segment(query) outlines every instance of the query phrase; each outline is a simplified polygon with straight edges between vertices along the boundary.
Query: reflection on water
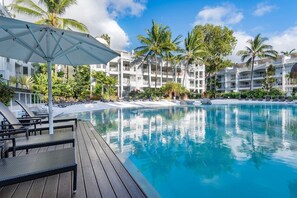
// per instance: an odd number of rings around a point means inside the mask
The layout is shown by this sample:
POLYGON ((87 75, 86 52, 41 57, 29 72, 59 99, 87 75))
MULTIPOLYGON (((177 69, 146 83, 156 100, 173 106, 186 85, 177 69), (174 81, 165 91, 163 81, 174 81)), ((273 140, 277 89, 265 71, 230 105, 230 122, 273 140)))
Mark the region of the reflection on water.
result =
POLYGON ((297 197, 297 111, 294 106, 262 105, 213 105, 205 107, 173 107, 166 109, 118 109, 80 113, 78 117, 89 120, 94 124, 106 141, 116 153, 132 161, 147 179, 163 197, 196 197, 199 193, 199 197, 297 197))

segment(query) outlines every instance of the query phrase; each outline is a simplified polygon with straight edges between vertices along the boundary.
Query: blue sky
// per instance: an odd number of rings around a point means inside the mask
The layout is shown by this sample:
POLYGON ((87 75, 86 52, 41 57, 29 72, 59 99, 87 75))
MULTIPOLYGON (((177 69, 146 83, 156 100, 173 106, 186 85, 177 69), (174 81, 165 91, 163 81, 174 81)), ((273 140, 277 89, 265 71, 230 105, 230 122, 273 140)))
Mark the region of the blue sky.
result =
MULTIPOLYGON (((207 22, 213 22, 221 25, 225 25, 237 32, 242 32, 247 35, 254 36, 259 33, 266 37, 271 37, 282 34, 285 31, 297 25, 296 9, 297 7, 296 0, 261 1, 254 0, 230 1, 221 1, 215 0, 211 1, 187 0, 189 1, 173 0, 152 0, 147 2, 146 9, 142 12, 140 16, 130 16, 120 17, 117 19, 121 27, 129 34, 130 44, 126 49, 131 50, 138 46, 137 35, 141 34, 145 35, 145 29, 151 27, 151 20, 153 19, 157 22, 169 26, 174 34, 176 35, 180 34, 185 35, 192 29, 195 23, 199 24, 203 24, 207 22), (228 11, 221 10, 222 14, 219 16, 214 16, 215 14, 219 15, 220 8, 224 8, 228 11), (212 9, 215 13, 211 13, 212 9), (237 21, 235 17, 239 17, 237 21), (200 14, 200 17, 196 17, 200 14), (233 19, 235 21, 229 21, 233 19), (200 13, 205 13, 204 15, 200 13)), ((297 47, 297 46, 292 46, 292 48, 297 47)))
MULTIPOLYGON (((269 38, 268 43, 274 46, 277 51, 289 51, 294 48, 297 48, 297 18, 296 13, 297 7, 296 0, 231 0, 227 1, 213 0, 112 0, 77 0, 77 5, 70 7, 66 12, 65 17, 73 18, 82 22, 87 25, 92 35, 95 36, 107 33, 111 36, 111 48, 130 51, 140 45, 137 39, 137 34, 145 35, 145 29, 150 28, 152 20, 170 27, 175 36, 181 34, 184 36, 193 28, 195 24, 202 24, 209 23, 226 26, 233 29, 238 42, 233 54, 230 58, 236 62, 240 59, 234 54, 245 46, 248 39, 260 33, 264 36, 269 38)), ((35 19, 17 15, 16 18, 32 21, 35 19)), ((5 0, 5 4, 9 4, 12 0, 5 0)), ((39 0, 32 0, 37 2, 39 0)))

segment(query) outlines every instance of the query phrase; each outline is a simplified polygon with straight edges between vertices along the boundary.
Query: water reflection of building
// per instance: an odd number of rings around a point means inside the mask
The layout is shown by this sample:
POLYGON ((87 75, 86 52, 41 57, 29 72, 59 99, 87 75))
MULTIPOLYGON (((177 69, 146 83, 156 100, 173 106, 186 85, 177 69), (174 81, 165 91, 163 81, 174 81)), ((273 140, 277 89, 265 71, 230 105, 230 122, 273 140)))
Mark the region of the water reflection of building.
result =
POLYGON ((290 161, 292 156, 296 156, 297 119, 296 115, 297 111, 290 107, 281 107, 274 105, 269 106, 265 105, 224 106, 223 105, 204 108, 192 108, 192 107, 164 109, 157 111, 148 109, 124 110, 122 109, 114 110, 113 116, 107 114, 107 117, 113 117, 115 128, 107 128, 106 133, 101 134, 114 151, 125 154, 133 153, 135 142, 148 145, 154 144, 156 140, 160 144, 166 144, 173 139, 181 144, 185 141, 190 141, 200 145, 214 140, 230 148, 232 152, 233 157, 238 160, 245 160, 253 158, 253 152, 257 152, 261 154, 260 156, 273 156, 285 160, 290 161), (256 110, 261 108, 261 111, 256 110))
POLYGON ((178 114, 181 112, 177 109, 174 108, 170 110, 169 109, 163 110, 169 113, 169 117, 165 117, 160 114, 151 115, 144 111, 140 110, 135 110, 132 116, 125 117, 122 109, 118 109, 116 121, 118 127, 117 130, 109 131, 103 137, 106 141, 112 148, 115 152, 119 152, 123 153, 133 150, 132 146, 131 141, 141 141, 145 137, 149 143, 152 139, 152 136, 158 136, 159 141, 164 143, 168 140, 166 140, 169 136, 181 141, 185 136, 194 140, 201 143, 204 139, 205 133, 205 113, 206 113, 204 109, 197 109, 197 111, 190 111, 187 113, 178 114), (176 136, 171 136, 173 132, 176 136), (170 115, 171 110, 171 117, 170 115))

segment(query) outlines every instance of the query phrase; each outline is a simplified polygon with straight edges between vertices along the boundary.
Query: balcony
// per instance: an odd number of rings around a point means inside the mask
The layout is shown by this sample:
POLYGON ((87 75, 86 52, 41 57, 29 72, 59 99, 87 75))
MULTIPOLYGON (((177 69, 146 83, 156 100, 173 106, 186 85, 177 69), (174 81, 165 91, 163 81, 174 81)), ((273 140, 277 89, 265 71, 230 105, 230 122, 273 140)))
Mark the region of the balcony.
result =
POLYGON ((130 83, 130 79, 123 79, 123 84, 125 84, 129 85, 130 83))
POLYGON ((246 76, 240 76, 239 79, 241 80, 245 80, 250 79, 250 76, 248 75, 244 75, 246 76))
POLYGON ((118 68, 110 67, 110 71, 113 72, 118 72, 118 68))
POLYGON ((254 84, 253 86, 254 88, 258 88, 264 86, 261 84, 254 84))
POLYGON ((255 74, 254 73, 253 78, 263 78, 267 75, 263 74, 255 74))
POLYGON ((243 85, 239 85, 239 88, 249 88, 251 86, 249 84, 245 84, 243 85))

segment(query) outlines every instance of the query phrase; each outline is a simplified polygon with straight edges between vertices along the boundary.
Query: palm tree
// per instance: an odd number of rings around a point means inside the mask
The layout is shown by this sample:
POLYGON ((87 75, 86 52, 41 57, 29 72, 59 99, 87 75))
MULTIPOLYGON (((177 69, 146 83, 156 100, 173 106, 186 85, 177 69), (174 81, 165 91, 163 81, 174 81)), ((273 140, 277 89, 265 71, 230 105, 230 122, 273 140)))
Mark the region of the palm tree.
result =
POLYGON ((267 38, 265 38, 261 37, 261 34, 259 34, 253 39, 251 39, 246 42, 250 45, 245 47, 245 50, 241 50, 237 52, 238 53, 236 54, 241 56, 241 61, 243 62, 247 59, 246 65, 251 67, 250 86, 250 90, 252 90, 253 84, 253 75, 255 59, 258 58, 269 58, 276 59, 278 53, 276 53, 278 52, 272 49, 274 48, 270 45, 265 44, 265 41, 267 41, 267 38))
POLYGON ((38 24, 43 24, 50 25, 57 28, 70 30, 75 29, 82 32, 88 32, 88 28, 84 24, 73 19, 60 17, 65 13, 67 8, 71 6, 76 4, 76 0, 40 0, 38 5, 32 0, 14 0, 9 6, 14 12, 38 18, 38 20, 34 22, 38 24))
POLYGON ((168 82, 168 78, 169 64, 170 63, 172 64, 171 60, 173 59, 174 55, 173 53, 181 51, 179 46, 180 42, 181 35, 179 35, 174 39, 172 39, 172 32, 169 30, 168 29, 167 36, 167 41, 166 41, 170 46, 171 47, 166 50, 164 50, 164 54, 163 56, 167 63, 166 78, 166 82, 168 82))
POLYGON ((281 53, 285 56, 291 56, 295 50, 295 49, 290 50, 292 51, 281 51, 281 53))
POLYGON ((185 47, 182 51, 181 57, 185 62, 185 66, 184 75, 182 83, 183 86, 185 86, 185 79, 187 75, 189 69, 189 65, 196 63, 200 60, 202 60, 201 57, 203 55, 207 52, 202 48, 202 43, 196 35, 192 32, 188 32, 188 36, 184 39, 184 47, 185 47))
POLYGON ((107 34, 103 34, 99 37, 105 40, 107 43, 109 47, 111 43, 111 37, 107 34))
POLYGON ((157 74, 158 58, 160 58, 164 50, 166 50, 170 49, 171 45, 167 42, 168 33, 167 33, 169 29, 168 26, 164 26, 153 21, 152 20, 152 25, 151 29, 146 29, 147 37, 140 35, 138 35, 138 39, 142 45, 143 46, 140 46, 135 49, 136 53, 137 56, 141 56, 145 55, 144 60, 148 60, 150 58, 154 58, 156 67, 155 78, 155 89, 156 91, 157 83, 157 74))

